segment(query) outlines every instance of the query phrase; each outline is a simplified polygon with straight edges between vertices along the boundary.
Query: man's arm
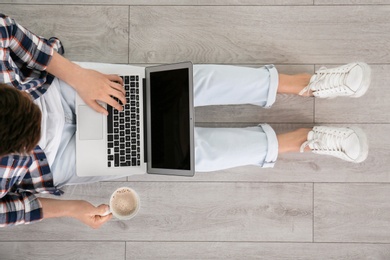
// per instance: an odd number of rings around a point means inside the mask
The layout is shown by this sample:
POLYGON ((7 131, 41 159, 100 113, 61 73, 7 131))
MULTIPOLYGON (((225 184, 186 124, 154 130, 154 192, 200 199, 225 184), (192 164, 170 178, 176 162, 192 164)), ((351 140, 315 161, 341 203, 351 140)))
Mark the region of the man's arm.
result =
POLYGON ((38 71, 46 71, 71 85, 79 94, 84 101, 95 110, 101 113, 107 114, 107 111, 96 102, 101 101, 114 107, 120 111, 123 107, 110 96, 118 98, 124 105, 126 102, 122 79, 116 75, 106 75, 96 71, 82 68, 63 57, 56 52, 56 49, 62 47, 58 39, 50 40, 37 36, 5 15, 0 14, 0 45, 4 48, 9 48, 13 55, 14 59, 27 65, 28 67, 38 71))
POLYGON ((112 218, 112 214, 105 216, 101 216, 106 213, 109 209, 108 205, 101 205, 96 207, 86 201, 78 200, 60 200, 44 198, 38 198, 38 199, 42 206, 43 214, 44 219, 48 218, 63 217, 72 217, 77 219, 89 226, 96 229, 112 218))
POLYGON ((0 227, 10 226, 22 224, 28 224, 42 220, 42 215, 40 203, 33 194, 28 192, 18 193, 9 193, 5 194, 0 191, 0 227))
POLYGON ((43 198, 37 198, 35 195, 25 192, 20 194, 16 193, 8 193, 0 199, 0 227, 12 226, 22 224, 28 224, 43 220, 41 219, 60 217, 72 217, 93 228, 96 229, 112 218, 112 214, 105 216, 100 216, 105 214, 109 209, 108 205, 101 205, 96 207, 86 201, 80 200, 62 200, 43 198))
POLYGON ((11 18, 3 14, 0 14, 0 35, 1 47, 8 49, 12 52, 12 58, 14 62, 18 62, 26 64, 30 68, 40 71, 44 71, 55 49, 62 49, 61 43, 58 39, 54 38, 50 40, 37 36, 22 26, 17 23, 11 18))

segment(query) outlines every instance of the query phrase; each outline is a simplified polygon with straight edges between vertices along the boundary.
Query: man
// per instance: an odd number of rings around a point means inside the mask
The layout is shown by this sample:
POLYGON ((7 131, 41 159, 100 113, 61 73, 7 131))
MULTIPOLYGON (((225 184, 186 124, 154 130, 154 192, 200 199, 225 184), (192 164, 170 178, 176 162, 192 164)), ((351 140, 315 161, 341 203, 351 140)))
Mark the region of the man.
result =
MULTIPOLYGON (((40 198, 34 197, 33 192, 49 193, 58 195, 62 192, 53 186, 53 179, 43 151, 37 145, 39 140, 40 124, 39 108, 32 104, 31 99, 35 99, 43 95, 56 76, 75 88, 81 97, 92 107, 99 112, 107 114, 104 108, 97 104, 97 100, 103 101, 121 111, 121 105, 109 96, 113 96, 125 103, 125 98, 121 78, 115 75, 105 75, 95 71, 84 69, 62 57, 63 49, 60 42, 54 38, 47 40, 33 34, 5 15, 0 15, 0 26, 1 44, 0 55, 2 59, 0 77, 0 81, 14 87, 1 86, 2 92, 8 92, 15 97, 16 104, 21 104, 20 111, 14 115, 19 116, 25 112, 24 108, 28 106, 29 113, 23 116, 21 122, 13 122, 2 113, 1 128, 6 124, 14 125, 10 132, 18 128, 27 129, 15 137, 27 137, 12 149, 3 146, 11 134, 2 132, 0 144, 1 148, 0 178, 1 182, 0 193, 0 226, 34 222, 43 218, 66 216, 73 217, 92 227, 97 228, 110 219, 111 215, 100 217, 107 210, 107 204, 96 207, 85 201, 64 201, 40 198), (21 125, 29 117, 39 124, 33 125, 21 125), (25 93, 23 97, 17 96, 21 93, 25 93)), ((1 111, 9 105, 2 103, 1 111)), ((2 102, 8 98, 2 93, 2 102)), ((12 113, 16 111, 8 111, 12 113)))
MULTIPOLYGON (((65 170, 66 165, 74 165, 74 159, 69 155, 74 155, 74 127, 67 131, 65 126, 56 128, 54 133, 48 133, 49 125, 55 127, 60 124, 54 119, 66 116, 72 123, 72 107, 75 91, 96 111, 107 115, 107 111, 99 105, 98 101, 106 103, 121 111, 123 107, 111 97, 118 98, 124 105, 126 101, 121 78, 115 75, 107 75, 80 67, 61 56, 63 49, 60 42, 55 37, 48 40, 34 35, 10 18, 0 14, 0 84, 0 147, 0 226, 13 225, 38 221, 44 218, 59 217, 73 217, 96 229, 109 220, 112 216, 102 216, 108 209, 108 205, 93 206, 88 202, 80 200, 68 201, 35 197, 34 193, 47 193, 58 195, 62 193, 59 186, 85 182, 77 178, 74 170, 65 170), (53 139, 57 139, 53 149, 49 143, 53 139), (70 111, 68 116, 63 114, 65 109, 70 111), (57 97, 58 102, 49 102, 57 97), (50 111, 59 110, 50 116, 50 111), (45 143, 45 147, 38 146, 45 143)), ((316 153, 330 155, 351 162, 362 162, 367 156, 368 149, 366 137, 360 129, 325 127, 303 128, 289 133, 277 135, 270 126, 263 124, 256 127, 244 128, 195 128, 195 170, 200 171, 210 171, 250 164, 266 167, 272 167, 277 159, 277 154, 285 152, 312 151, 316 153)), ((264 107, 270 107, 275 101, 277 93, 285 93, 326 98, 339 96, 358 97, 365 93, 370 83, 370 69, 366 63, 353 63, 333 69, 321 69, 313 76, 306 74, 288 75, 278 74, 274 66, 270 65, 257 69, 231 66, 203 65, 194 66, 194 106, 226 104, 253 104, 264 107)))

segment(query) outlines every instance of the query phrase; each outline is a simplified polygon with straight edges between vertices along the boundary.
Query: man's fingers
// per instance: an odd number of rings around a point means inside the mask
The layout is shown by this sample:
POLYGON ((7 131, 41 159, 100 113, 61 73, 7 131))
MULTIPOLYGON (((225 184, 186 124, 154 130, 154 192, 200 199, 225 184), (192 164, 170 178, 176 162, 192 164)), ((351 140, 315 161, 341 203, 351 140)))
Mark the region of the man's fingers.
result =
MULTIPOLYGON (((124 110, 123 109, 123 106, 120 104, 110 96, 106 96, 106 97, 101 99, 101 101, 107 104, 120 111, 124 110)), ((97 112, 103 114, 107 116, 108 115, 108 111, 98 103, 94 100, 92 100, 88 102, 86 100, 86 102, 89 106, 97 112)), ((125 102, 126 99, 124 97, 124 102, 125 102)), ((123 102, 123 101, 121 102, 124 104, 123 102)))
POLYGON ((96 111, 103 114, 108 115, 108 113, 104 107, 97 103, 97 101, 101 101, 107 104, 120 111, 122 111, 123 107, 126 103, 126 99, 125 95, 126 93, 123 86, 123 80, 119 76, 115 75, 106 75, 106 80, 105 82, 107 85, 101 87, 99 91, 95 91, 94 100, 85 100, 88 105, 96 111), (120 100, 116 101, 115 99, 120 100))
POLYGON ((120 98, 116 96, 118 95, 119 95, 124 98, 126 93, 124 87, 118 83, 114 82, 110 82, 110 86, 113 91, 114 89, 114 92, 110 91, 112 92, 111 95, 115 96, 118 98, 120 98))
POLYGON ((124 94, 125 94, 124 85, 122 78, 116 75, 107 75, 107 77, 109 80, 109 86, 114 89, 123 93, 124 94))
POLYGON ((107 213, 110 209, 108 205, 104 204, 101 205, 96 208, 96 213, 97 211, 96 215, 98 215, 102 216, 107 213))
POLYGON ((101 205, 97 207, 96 208, 96 212, 95 219, 96 223, 99 227, 106 222, 112 218, 112 214, 105 215, 109 210, 109 206, 104 204, 101 205))
POLYGON ((123 80, 120 76, 112 74, 108 74, 110 75, 106 75, 109 80, 113 82, 118 82, 122 87, 123 85, 123 80))
POLYGON ((93 109, 97 112, 103 114, 107 116, 108 115, 108 111, 103 107, 95 101, 90 102, 86 103, 93 109))
POLYGON ((105 103, 111 106, 119 111, 122 111, 123 109, 123 105, 125 104, 125 102, 124 104, 122 100, 122 104, 123 104, 122 106, 120 103, 113 99, 114 98, 109 97, 107 98, 105 99, 107 100, 103 100, 105 103))
POLYGON ((125 93, 117 90, 117 89, 112 88, 112 89, 109 94, 114 97, 119 99, 122 103, 124 105, 126 104, 126 100, 125 93))
POLYGON ((90 217, 90 221, 92 221, 88 224, 94 229, 100 228, 104 223, 108 221, 112 218, 112 214, 110 214, 103 216, 109 210, 109 206, 104 204, 103 204, 97 207, 93 207, 92 213, 90 217))

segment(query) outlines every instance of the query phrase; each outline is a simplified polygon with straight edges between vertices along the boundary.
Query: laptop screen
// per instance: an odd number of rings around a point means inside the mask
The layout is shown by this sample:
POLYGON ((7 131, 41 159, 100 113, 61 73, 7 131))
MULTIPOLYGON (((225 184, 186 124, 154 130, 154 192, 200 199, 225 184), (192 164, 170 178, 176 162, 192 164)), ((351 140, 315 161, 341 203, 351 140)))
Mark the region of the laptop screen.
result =
POLYGON ((191 170, 191 158, 190 154, 191 144, 190 121, 190 103, 189 101, 192 96, 189 92, 189 68, 180 68, 171 70, 150 72, 150 107, 151 155, 150 163, 152 168, 186 170, 191 170))

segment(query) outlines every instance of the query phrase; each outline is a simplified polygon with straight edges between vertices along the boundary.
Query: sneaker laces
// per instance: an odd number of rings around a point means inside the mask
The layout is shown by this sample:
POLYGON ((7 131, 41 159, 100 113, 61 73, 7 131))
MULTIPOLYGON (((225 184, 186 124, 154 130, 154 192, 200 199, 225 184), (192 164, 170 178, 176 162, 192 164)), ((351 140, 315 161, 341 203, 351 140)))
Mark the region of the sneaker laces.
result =
POLYGON ((315 78, 305 88, 300 91, 299 95, 303 95, 304 93, 308 93, 310 90, 314 92, 328 91, 329 92, 343 92, 348 93, 348 87, 344 84, 349 73, 350 68, 346 66, 344 67, 340 67, 332 69, 328 69, 325 67, 320 68, 316 73, 315 78))
POLYGON ((322 129, 320 131, 313 129, 312 132, 313 134, 311 138, 303 143, 300 148, 300 153, 304 152, 304 149, 308 146, 317 152, 332 153, 344 153, 342 142, 345 138, 347 134, 346 132, 335 129, 322 129))

